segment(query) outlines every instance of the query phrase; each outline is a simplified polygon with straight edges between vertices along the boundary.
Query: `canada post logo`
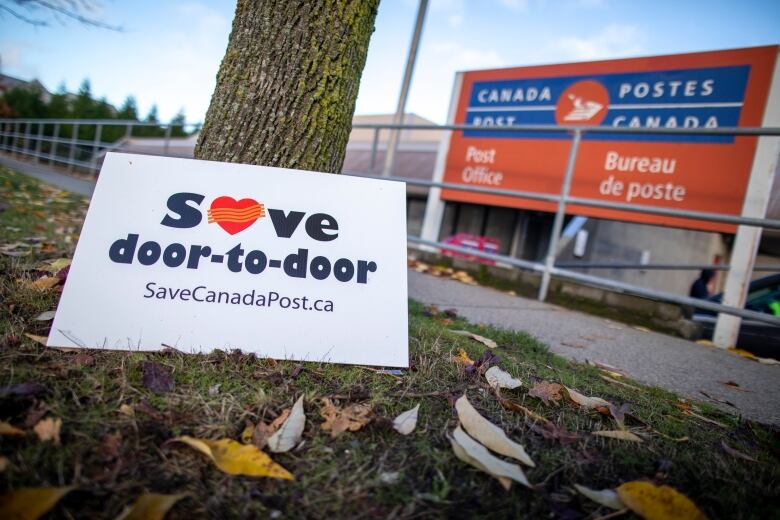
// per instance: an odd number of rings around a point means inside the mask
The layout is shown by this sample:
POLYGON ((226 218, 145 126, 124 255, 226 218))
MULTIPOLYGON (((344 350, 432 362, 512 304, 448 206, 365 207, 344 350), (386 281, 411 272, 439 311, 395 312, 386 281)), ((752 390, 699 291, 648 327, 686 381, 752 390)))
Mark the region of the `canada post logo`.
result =
MULTIPOLYGON (((713 128, 738 126, 750 69, 749 65, 644 72, 473 82, 466 114, 465 123, 487 127, 521 125, 592 125, 639 128, 713 128)), ((606 140, 732 143, 734 136, 611 134, 585 134, 585 139, 606 140)), ((536 132, 505 132, 470 130, 463 133, 467 137, 484 137, 566 139, 567 135, 536 132)))

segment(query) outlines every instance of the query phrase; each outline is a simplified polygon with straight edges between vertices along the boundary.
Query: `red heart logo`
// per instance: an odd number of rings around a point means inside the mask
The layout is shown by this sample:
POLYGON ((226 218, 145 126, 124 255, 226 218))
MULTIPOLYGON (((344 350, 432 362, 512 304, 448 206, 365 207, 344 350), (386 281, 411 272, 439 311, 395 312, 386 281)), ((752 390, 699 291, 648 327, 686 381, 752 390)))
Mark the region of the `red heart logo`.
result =
POLYGON ((225 196, 220 196, 213 201, 208 212, 208 222, 217 224, 230 234, 233 235, 251 226, 257 219, 265 216, 265 210, 263 205, 252 199, 246 198, 237 201, 231 197, 225 196))

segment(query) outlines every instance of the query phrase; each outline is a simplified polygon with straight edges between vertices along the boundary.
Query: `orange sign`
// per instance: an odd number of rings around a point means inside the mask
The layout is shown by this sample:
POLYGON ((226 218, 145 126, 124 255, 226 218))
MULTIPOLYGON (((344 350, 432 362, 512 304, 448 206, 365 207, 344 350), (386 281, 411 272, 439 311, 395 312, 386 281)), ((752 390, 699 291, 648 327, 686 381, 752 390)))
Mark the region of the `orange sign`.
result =
MULTIPOLYGON (((762 121, 779 46, 642 58, 464 72, 454 122, 489 127, 520 125, 598 125, 603 127, 688 128, 759 127, 762 121)), ((740 215, 756 146, 756 138, 715 135, 585 134, 581 142, 571 188, 571 196, 625 203, 735 215, 740 215)), ((452 133, 443 182, 559 195, 572 138, 565 133, 490 131, 477 129, 452 133)), ((659 225, 734 233, 733 225, 607 209, 569 205, 566 213, 659 225)), ((443 189, 442 198, 448 200, 555 212, 556 203, 443 189)))

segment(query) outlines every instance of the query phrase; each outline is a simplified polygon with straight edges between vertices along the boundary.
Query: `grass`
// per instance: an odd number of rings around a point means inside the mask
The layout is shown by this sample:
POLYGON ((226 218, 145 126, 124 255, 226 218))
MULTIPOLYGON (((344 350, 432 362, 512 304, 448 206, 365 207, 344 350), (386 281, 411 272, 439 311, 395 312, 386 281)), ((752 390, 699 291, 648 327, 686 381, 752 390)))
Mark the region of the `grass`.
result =
POLYGON ((56 307, 58 289, 38 291, 27 284, 41 275, 36 269, 42 261, 70 255, 86 205, 82 199, 66 195, 5 169, 0 172, 0 201, 10 206, 0 213, 0 249, 23 256, 0 255, 0 387, 25 382, 41 382, 49 391, 39 397, 0 396, 0 419, 21 427, 35 409, 63 419, 61 445, 39 441, 32 432, 21 438, 0 436, 0 454, 10 462, 0 474, 0 494, 22 486, 77 485, 55 508, 53 518, 114 518, 143 491, 189 494, 171 510, 170 518, 308 517, 596 518, 609 512, 575 493, 574 482, 598 489, 615 487, 625 481, 645 479, 673 486, 690 497, 712 518, 780 518, 780 437, 775 429, 740 419, 699 403, 683 403, 675 394, 623 379, 631 387, 607 382, 596 367, 569 362, 550 353, 545 346, 524 333, 474 325, 457 318, 452 321, 411 301, 409 329, 412 368, 397 377, 362 367, 274 361, 236 352, 215 351, 208 355, 91 351, 94 356, 45 348, 23 334, 46 335, 50 322, 35 321, 36 315, 56 307), (238 439, 247 421, 271 420, 303 393, 306 397, 305 444, 298 450, 272 457, 296 476, 295 481, 235 477, 222 474, 204 456, 183 445, 165 442, 176 435, 238 439), (516 486, 506 493, 495 480, 455 458, 446 436, 457 424, 451 400, 464 392, 482 414, 524 445, 538 466, 526 472, 534 490, 516 486), (452 358, 461 347, 475 360, 486 350, 481 344, 450 331, 465 328, 496 340, 500 366, 526 383, 523 387, 503 394, 581 437, 576 443, 564 444, 540 435, 538 426, 521 414, 504 410, 479 375, 469 375, 452 358), (567 404, 549 407, 528 394, 528 388, 540 380, 559 382, 618 404, 629 403, 632 413, 661 434, 636 423, 627 423, 646 440, 638 444, 590 436, 589 431, 616 428, 612 418, 567 404), (322 396, 332 396, 339 405, 368 401, 374 406, 374 419, 365 428, 333 438, 319 427, 322 396), (143 387, 140 365, 152 360, 170 369, 175 389, 160 396, 143 387), (421 402, 418 429, 404 437, 389 427, 393 416, 421 402), (722 441, 759 461, 751 462, 730 456, 721 446, 722 441), (106 435, 122 434, 118 452, 107 449, 106 435), (684 414, 687 405, 721 426, 684 414), (134 417, 119 412, 122 405, 133 406, 134 417), (385 483, 396 472, 396 482, 385 483))

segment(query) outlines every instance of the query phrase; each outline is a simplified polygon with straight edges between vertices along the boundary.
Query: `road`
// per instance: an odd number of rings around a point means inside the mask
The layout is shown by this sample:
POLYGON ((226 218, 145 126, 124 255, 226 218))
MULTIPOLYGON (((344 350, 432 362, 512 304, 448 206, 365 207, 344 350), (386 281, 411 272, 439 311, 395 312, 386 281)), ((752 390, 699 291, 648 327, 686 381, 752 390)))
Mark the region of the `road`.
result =
MULTIPOLYGON (((437 304, 441 309, 454 308, 462 316, 474 323, 483 323, 526 332, 548 345, 554 353, 573 360, 605 363, 643 383, 664 388, 694 399, 706 401, 720 408, 761 422, 780 425, 780 366, 767 366, 717 349, 658 333, 645 331, 561 307, 507 294, 494 289, 468 285, 455 281, 409 271, 409 297, 428 304, 437 304), (722 384, 729 381, 737 382, 739 389, 730 388, 722 384), (728 401, 732 406, 720 401, 728 401)), ((0 154, 0 164, 72 192, 90 196, 94 188, 93 182, 72 177, 31 162, 22 161, 0 154)))

